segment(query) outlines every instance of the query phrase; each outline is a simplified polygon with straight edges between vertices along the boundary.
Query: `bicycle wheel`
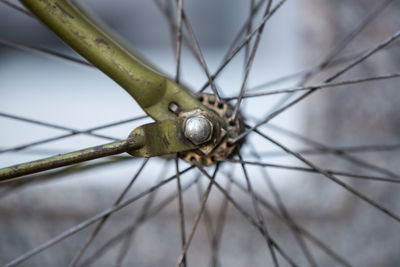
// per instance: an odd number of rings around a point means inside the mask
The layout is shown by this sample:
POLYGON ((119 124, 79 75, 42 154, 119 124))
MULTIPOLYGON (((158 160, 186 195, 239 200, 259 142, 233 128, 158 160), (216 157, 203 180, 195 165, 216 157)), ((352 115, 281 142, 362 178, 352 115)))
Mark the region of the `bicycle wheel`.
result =
MULTIPOLYGON (((117 30, 133 42, 135 47, 163 71, 174 77, 176 73, 176 32, 181 24, 184 31, 180 79, 198 92, 207 80, 204 68, 197 60, 204 55, 209 74, 213 75, 229 53, 243 44, 243 48, 214 79, 216 90, 234 106, 239 101, 247 127, 243 134, 245 141, 238 155, 219 164, 213 185, 207 175, 179 160, 179 171, 192 168, 175 179, 175 159, 152 158, 148 160, 118 156, 35 175, 3 186, 1 194, 1 263, 19 263, 23 266, 86 265, 171 266, 182 260, 182 265, 199 266, 291 266, 382 266, 398 264, 397 247, 399 240, 396 235, 400 211, 396 206, 398 175, 397 83, 399 61, 396 57, 399 20, 396 15, 399 8, 395 1, 334 1, 271 2, 262 0, 231 4, 227 1, 196 2, 185 0, 182 24, 177 23, 178 11, 174 1, 150 1, 122 2, 120 11, 110 6, 102 13, 99 1, 89 5, 110 24, 121 24, 117 30), (128 188, 121 203, 135 202, 112 214, 97 233, 99 221, 89 221, 95 215, 108 211, 128 188), (89 222, 85 228, 68 238, 60 238, 82 227, 81 221, 89 222), (200 43, 201 55, 191 34, 189 24, 200 43), (117 19, 123 16, 133 19, 125 24, 117 19), (246 89, 243 99, 237 101, 242 87, 246 89), (160 23, 159 32, 152 22, 160 23), (240 37, 231 44, 238 32, 240 37), (141 25, 133 30, 130 25, 141 25)), ((142 112, 126 94, 96 70, 17 52, 3 46, 5 67, 0 69, 1 80, 2 166, 124 138, 133 128, 150 120, 141 118, 142 112), (44 91, 44 96, 36 96, 38 91, 44 91)), ((11 34, 2 44, 22 48, 13 40, 25 42, 11 34)), ((50 47, 58 41, 51 41, 49 48, 69 54, 58 46, 50 47)), ((204 169, 211 177, 216 167, 211 166, 204 169)), ((1 16, 5 21, 2 25, 14 25, 7 16, 1 16)), ((28 16, 20 14, 22 21, 33 22, 28 16)), ((3 12, 12 13, 8 6, 2 6, 3 12)))

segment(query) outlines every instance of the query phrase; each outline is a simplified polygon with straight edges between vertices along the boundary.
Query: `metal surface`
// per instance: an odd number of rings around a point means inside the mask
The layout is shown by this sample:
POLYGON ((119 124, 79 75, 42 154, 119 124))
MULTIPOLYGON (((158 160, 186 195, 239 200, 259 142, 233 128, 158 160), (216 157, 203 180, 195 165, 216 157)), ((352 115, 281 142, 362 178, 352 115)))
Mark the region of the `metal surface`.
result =
POLYGON ((197 144, 201 144, 209 140, 211 136, 212 132, 213 125, 212 124, 208 119, 203 116, 199 115, 200 116, 195 116, 187 119, 184 126, 184 131, 185 137, 187 137, 192 143, 197 144))
POLYGON ((99 158, 126 152, 137 157, 146 157, 157 156, 189 150, 196 148, 196 146, 190 142, 183 136, 182 130, 183 119, 177 119, 175 120, 169 120, 147 124, 139 127, 132 131, 127 140, 113 142, 108 144, 93 147, 64 154, 58 155, 35 161, 20 164, 0 169, 0 183, 7 181, 13 178, 53 169, 78 163, 99 158))
POLYGON ((242 143, 231 144, 231 141, 241 133, 244 129, 243 121, 241 115, 239 114, 236 119, 232 119, 233 107, 225 102, 217 102, 214 95, 206 94, 202 94, 197 97, 202 103, 215 112, 228 123, 226 130, 222 129, 217 139, 209 140, 210 146, 204 145, 196 150, 179 153, 181 158, 191 164, 195 161, 199 164, 206 166, 217 163, 219 161, 232 157, 240 147, 242 143))
POLYGON ((137 57, 128 51, 124 46, 115 41, 111 34, 106 33, 103 28, 99 28, 99 24, 86 13, 79 7, 75 7, 65 0, 20 0, 33 14, 74 50, 116 82, 128 92, 138 103, 147 114, 158 121, 173 119, 178 115, 169 110, 170 103, 174 103, 178 106, 180 111, 184 112, 196 109, 200 109, 210 113, 210 116, 214 116, 223 126, 225 122, 214 113, 211 112, 203 105, 192 96, 189 90, 158 73, 157 71, 142 59, 137 57))
MULTIPOLYGON (((217 104, 217 111, 210 104, 211 95, 207 104, 211 110, 201 103, 190 94, 188 90, 156 72, 153 68, 147 65, 143 59, 138 59, 115 41, 85 12, 79 7, 75 7, 65 0, 20 0, 24 5, 65 42, 95 66, 101 70, 125 89, 137 101, 144 111, 159 122, 144 125, 135 129, 126 140, 85 149, 36 161, 20 164, 0 169, 0 182, 20 176, 52 169, 102 157, 126 152, 137 157, 147 157, 156 156, 196 149, 203 155, 209 155, 222 140, 231 140, 224 138, 230 126, 218 114, 227 106, 221 103, 217 104), (186 128, 182 126, 185 122, 186 128)), ((232 151, 223 141, 224 148, 220 147, 216 150, 232 151)), ((215 161, 211 159, 206 165, 215 161)), ((214 153, 210 158, 216 157, 214 153)))

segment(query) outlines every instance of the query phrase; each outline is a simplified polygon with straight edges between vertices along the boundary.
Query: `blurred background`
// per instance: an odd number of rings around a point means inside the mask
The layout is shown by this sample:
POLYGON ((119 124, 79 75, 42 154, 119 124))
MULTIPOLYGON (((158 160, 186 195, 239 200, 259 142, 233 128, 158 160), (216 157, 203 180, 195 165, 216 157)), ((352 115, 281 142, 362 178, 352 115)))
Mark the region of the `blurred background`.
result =
MULTIPOLYGON (((45 157, 108 142, 100 138, 77 134, 51 142, 40 141, 65 135, 69 132, 27 122, 21 119, 34 119, 79 130, 84 130, 141 116, 143 112, 133 100, 111 80, 95 69, 40 53, 18 49, 19 44, 45 48, 79 58, 42 24, 0 2, 0 167, 45 157)), ((320 167, 359 174, 399 178, 399 106, 398 80, 392 79, 322 90, 279 116, 261 129, 291 149, 298 151, 320 167), (345 149, 345 148, 385 145, 386 149, 345 149)), ((297 86, 302 80, 301 74, 266 86, 262 84, 295 73, 301 73, 317 65, 372 12, 385 3, 390 5, 378 12, 376 16, 336 58, 345 62, 313 76, 307 84, 318 84, 344 66, 348 60, 392 35, 400 28, 399 1, 353 1, 305 0, 286 2, 266 25, 248 82, 248 89, 276 89, 297 86)), ((0 195, 0 264, 5 263, 82 221, 110 207, 144 162, 123 155, 99 160, 34 176, 29 182, 1 186, 0 195)), ((317 174, 247 165, 249 176, 256 191, 280 216, 284 216, 268 181, 272 182, 292 219, 322 241, 327 247, 355 266, 395 266, 399 264, 398 248, 400 244, 397 222, 324 177, 317 174)), ((122 242, 96 255, 96 251, 143 215, 143 207, 152 199, 151 211, 166 202, 165 208, 135 228, 123 266, 174 266, 181 250, 178 205, 176 198, 169 202, 165 200, 176 193, 176 183, 172 182, 111 217, 84 256, 83 263, 93 255, 96 260, 92 266, 109 266, 115 264, 122 242)), ((218 231, 226 200, 214 187, 188 253, 189 266, 209 266, 213 256, 218 256, 218 266, 273 266, 264 238, 232 205, 228 205, 223 231, 218 231), (221 237, 217 250, 211 232, 219 233, 221 237)), ((175 45, 165 13, 177 18, 174 1, 124 0, 113 2, 102 0, 81 0, 89 9, 131 46, 170 77, 175 75, 175 45)), ((211 73, 218 68, 249 13, 251 1, 213 0, 184 0, 184 6, 211 73)), ((397 41, 341 77, 346 80, 398 72, 400 61, 397 41)), ((52 266, 67 265, 94 228, 90 227, 29 260, 20 266, 52 266)), ((241 152, 245 160, 308 167, 257 135, 249 135, 241 152), (254 150, 263 158, 257 159, 254 150)), ((263 208, 264 219, 271 235, 299 266, 310 266, 290 226, 272 213, 263 208)), ((400 214, 397 184, 341 178, 344 182, 396 213, 400 214)), ((147 163, 127 197, 134 196, 175 173, 174 161, 155 157, 147 163)), ((222 165, 217 179, 246 211, 255 216, 251 197, 229 182, 229 176, 245 188, 246 184, 240 165, 227 163, 222 165)), ((216 81, 224 97, 237 95, 243 81, 246 55, 244 49, 228 66, 216 81)), ((281 95, 244 99, 241 110, 248 123, 254 124, 279 106, 283 99, 281 95)), ((194 91, 198 90, 208 78, 186 44, 183 49, 182 82, 194 91)), ((184 193, 186 232, 190 231, 208 178, 202 177, 184 193)), ((99 130, 94 133, 117 138, 126 138, 135 127, 151 121, 147 118, 99 130)), ((341 264, 309 239, 303 239, 318 266, 336 266, 341 264)), ((194 171, 181 176, 184 186, 191 184, 200 174, 194 171)), ((253 27, 259 24, 265 7, 264 3, 254 18, 253 27)), ((288 264, 282 257, 277 257, 282 267, 288 264)), ((181 161, 180 170, 189 166, 181 161)))

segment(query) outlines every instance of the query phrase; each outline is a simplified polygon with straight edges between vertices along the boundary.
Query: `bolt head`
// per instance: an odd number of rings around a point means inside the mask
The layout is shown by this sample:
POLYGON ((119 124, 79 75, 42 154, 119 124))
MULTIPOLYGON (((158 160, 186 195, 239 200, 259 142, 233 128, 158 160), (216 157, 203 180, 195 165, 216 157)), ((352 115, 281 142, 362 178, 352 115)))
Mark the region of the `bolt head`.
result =
POLYGON ((198 116, 191 117, 186 120, 184 132, 185 137, 195 144, 200 144, 205 142, 209 140, 211 135, 212 130, 212 126, 211 122, 205 117, 200 115, 198 116))

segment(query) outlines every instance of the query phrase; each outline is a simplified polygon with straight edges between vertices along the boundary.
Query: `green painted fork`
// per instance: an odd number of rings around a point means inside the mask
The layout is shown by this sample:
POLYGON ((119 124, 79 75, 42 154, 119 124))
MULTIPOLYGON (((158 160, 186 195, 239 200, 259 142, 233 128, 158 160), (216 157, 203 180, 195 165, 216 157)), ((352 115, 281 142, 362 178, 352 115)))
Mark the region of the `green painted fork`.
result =
MULTIPOLYGON (((188 89, 161 74, 150 64, 130 51, 107 32, 79 6, 64 0, 20 0, 25 7, 74 50, 116 82, 130 94, 147 114, 153 118, 156 122, 139 127, 132 132, 126 140, 55 156, 40 160, 0 169, 0 182, 20 176, 64 166, 93 159, 126 152, 138 157, 148 157, 196 149, 203 145, 190 142, 183 132, 187 118, 184 114, 200 114, 212 123, 215 135, 222 135, 220 129, 226 129, 226 122, 214 112, 208 109, 193 96, 188 89)), ((219 140, 220 136, 215 136, 214 140, 219 140)))

